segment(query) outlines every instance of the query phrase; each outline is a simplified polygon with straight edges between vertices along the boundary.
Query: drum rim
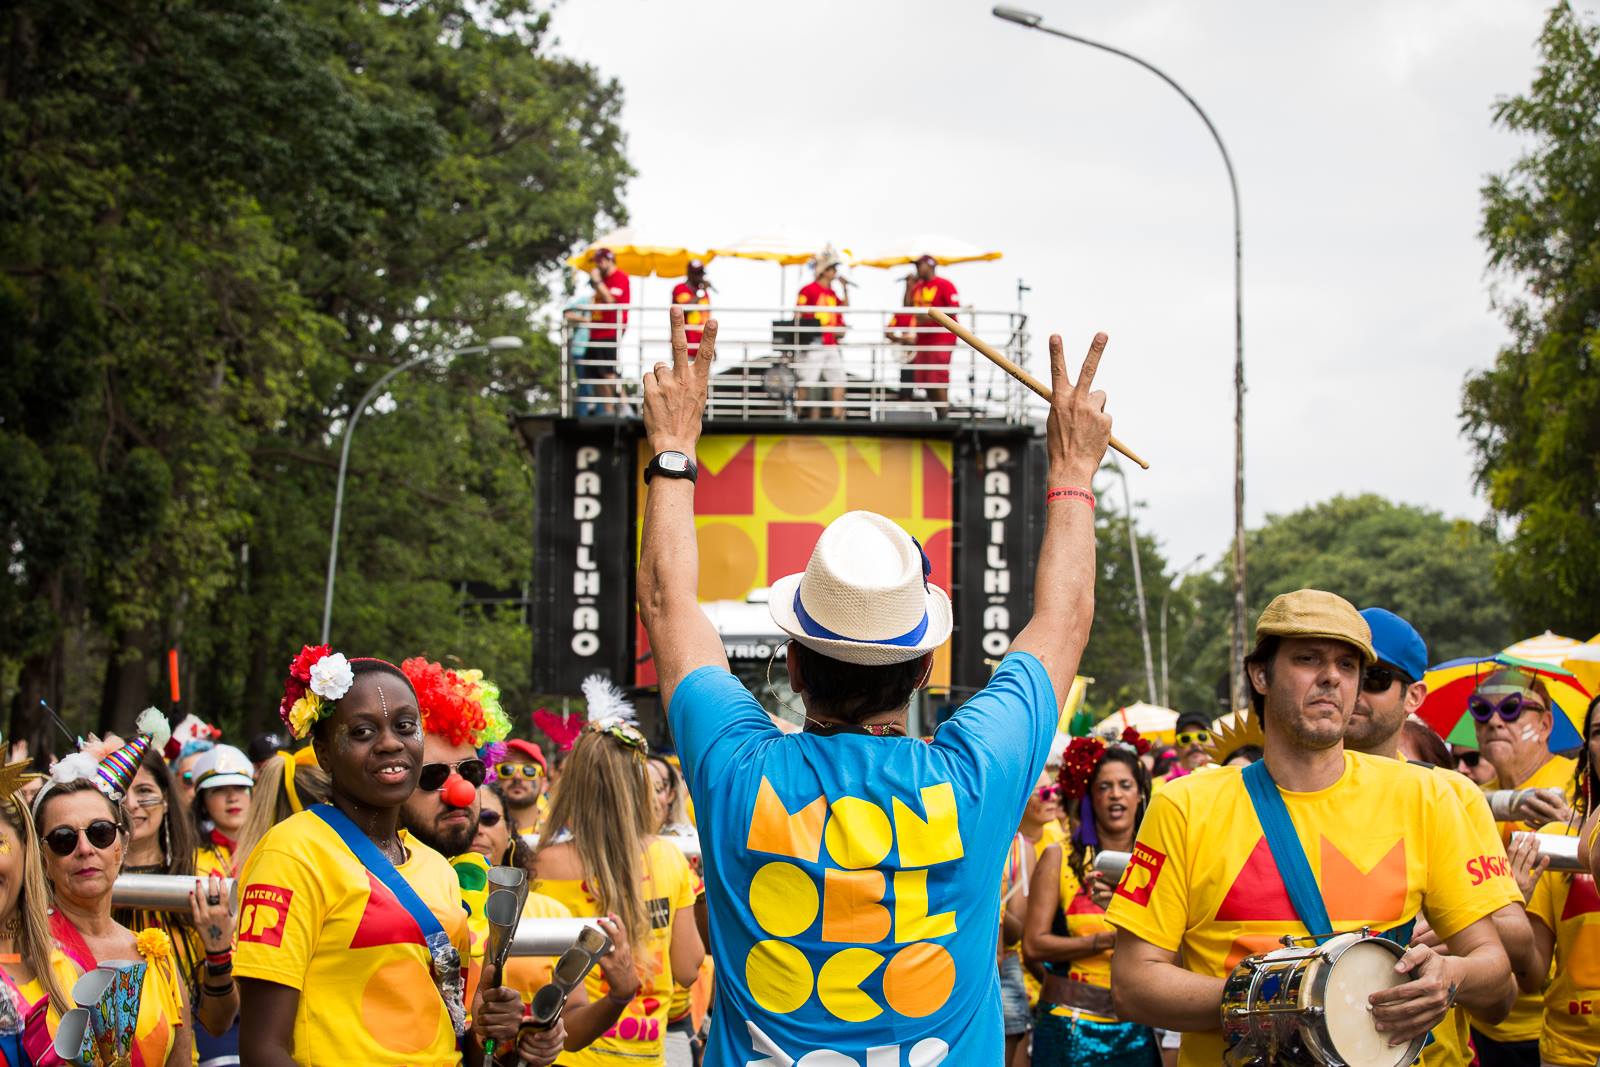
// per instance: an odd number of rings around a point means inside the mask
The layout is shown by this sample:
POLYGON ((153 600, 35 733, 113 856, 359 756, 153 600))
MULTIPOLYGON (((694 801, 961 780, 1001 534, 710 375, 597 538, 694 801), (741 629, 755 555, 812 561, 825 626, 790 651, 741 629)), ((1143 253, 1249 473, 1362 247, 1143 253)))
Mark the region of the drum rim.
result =
MULTIPOLYGON (((1345 937, 1353 938, 1328 955, 1317 957, 1323 964, 1313 978, 1313 996, 1320 1009, 1316 1017, 1316 1025, 1307 1032, 1318 1047, 1314 1050, 1329 1067, 1350 1067, 1333 1046, 1331 1035, 1327 1027, 1326 986, 1336 962, 1357 945, 1375 942, 1397 960, 1403 957, 1405 950, 1394 941, 1363 931, 1348 931, 1336 935, 1317 947, 1324 948, 1345 937)), ((1396 1067, 1415 1062, 1426 1039, 1425 1035, 1415 1038, 1399 1051, 1396 1067)))

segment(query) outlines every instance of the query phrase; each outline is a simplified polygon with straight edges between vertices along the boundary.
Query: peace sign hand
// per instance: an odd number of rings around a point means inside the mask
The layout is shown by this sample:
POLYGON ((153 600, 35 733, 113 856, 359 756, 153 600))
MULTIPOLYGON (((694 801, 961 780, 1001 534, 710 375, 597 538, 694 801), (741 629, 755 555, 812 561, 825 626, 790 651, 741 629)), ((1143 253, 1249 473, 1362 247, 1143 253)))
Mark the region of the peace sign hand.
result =
POLYGON ((1062 338, 1053 334, 1049 340, 1053 398, 1047 424, 1047 440, 1052 486, 1073 485, 1088 487, 1103 460, 1110 440, 1112 421, 1106 410, 1106 393, 1092 389, 1094 378, 1108 339, 1106 334, 1097 332, 1092 341, 1075 384, 1068 379, 1062 338))
POLYGON ((644 375, 644 422, 652 450, 657 453, 670 450, 680 451, 692 457, 699 438, 715 352, 718 323, 713 317, 704 324, 697 351, 691 361, 685 334, 683 310, 674 306, 670 311, 673 364, 659 363, 644 375))

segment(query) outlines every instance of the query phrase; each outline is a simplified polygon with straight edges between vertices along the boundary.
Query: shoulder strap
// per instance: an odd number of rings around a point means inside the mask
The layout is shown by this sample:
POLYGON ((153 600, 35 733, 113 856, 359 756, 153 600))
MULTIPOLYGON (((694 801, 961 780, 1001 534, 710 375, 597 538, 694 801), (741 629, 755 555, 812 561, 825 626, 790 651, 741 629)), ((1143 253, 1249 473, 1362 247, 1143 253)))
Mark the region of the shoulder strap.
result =
POLYGON ((1296 913, 1311 935, 1320 940, 1332 936, 1332 928, 1321 893, 1282 797, 1263 760, 1258 760, 1244 768, 1243 779, 1280 876, 1296 913))
POLYGON ((319 804, 308 809, 332 828, 346 846, 372 875, 388 889, 416 922, 425 940, 436 934, 443 934, 443 926, 394 865, 344 813, 331 804, 319 804))

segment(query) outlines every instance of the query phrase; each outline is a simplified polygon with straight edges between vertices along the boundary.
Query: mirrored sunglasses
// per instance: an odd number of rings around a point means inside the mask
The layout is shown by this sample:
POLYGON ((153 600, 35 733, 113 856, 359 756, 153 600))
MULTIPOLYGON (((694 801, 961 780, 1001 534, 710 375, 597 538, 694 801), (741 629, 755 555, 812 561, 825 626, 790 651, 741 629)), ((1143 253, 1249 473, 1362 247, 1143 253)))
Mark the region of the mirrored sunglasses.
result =
POLYGON ((119 829, 115 822, 102 819, 93 821, 82 829, 66 826, 60 826, 53 829, 43 836, 44 843, 59 856, 69 856, 76 850, 80 836, 85 836, 93 848, 102 850, 111 846, 118 836, 119 829))
POLYGON ((453 763, 432 763, 424 764, 419 777, 418 788, 425 792, 433 792, 442 788, 453 771, 476 788, 485 782, 488 768, 482 759, 470 758, 453 763))

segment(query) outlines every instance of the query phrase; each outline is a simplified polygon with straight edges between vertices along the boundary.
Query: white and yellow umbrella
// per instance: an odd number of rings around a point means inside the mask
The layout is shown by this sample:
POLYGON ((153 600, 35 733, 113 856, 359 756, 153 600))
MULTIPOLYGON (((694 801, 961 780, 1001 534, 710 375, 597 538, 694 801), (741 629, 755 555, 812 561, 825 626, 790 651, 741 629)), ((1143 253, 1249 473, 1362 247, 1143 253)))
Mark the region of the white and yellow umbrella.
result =
POLYGON ((686 276, 688 261, 695 259, 707 264, 715 256, 715 252, 674 242, 665 235, 644 233, 632 227, 624 227, 597 239, 566 261, 569 266, 585 272, 594 269, 594 254, 604 247, 615 254, 618 268, 627 275, 642 277, 653 275, 664 278, 677 278, 686 276))
MULTIPOLYGON (((825 249, 838 247, 820 235, 795 232, 774 232, 748 236, 735 243, 712 250, 712 255, 770 262, 783 266, 804 265, 825 249)), ((850 256, 850 249, 839 249, 841 255, 850 256)))
POLYGON ((852 259, 852 265, 889 269, 910 264, 925 255, 932 256, 940 266, 962 263, 999 260, 1003 255, 1000 251, 987 249, 943 234, 924 233, 893 242, 886 246, 852 259))

